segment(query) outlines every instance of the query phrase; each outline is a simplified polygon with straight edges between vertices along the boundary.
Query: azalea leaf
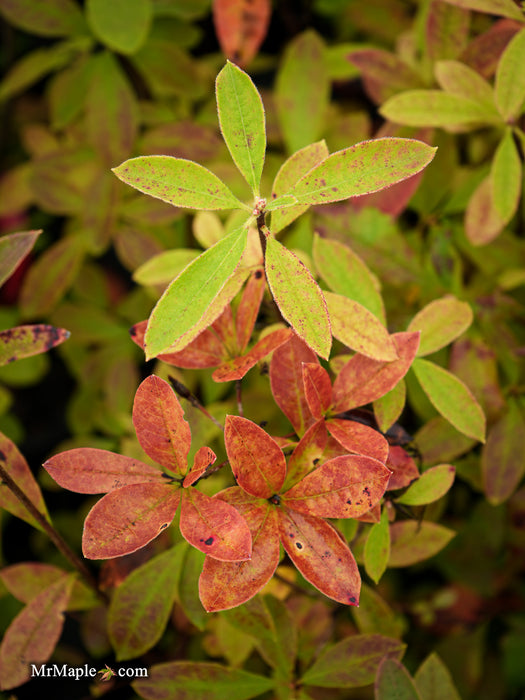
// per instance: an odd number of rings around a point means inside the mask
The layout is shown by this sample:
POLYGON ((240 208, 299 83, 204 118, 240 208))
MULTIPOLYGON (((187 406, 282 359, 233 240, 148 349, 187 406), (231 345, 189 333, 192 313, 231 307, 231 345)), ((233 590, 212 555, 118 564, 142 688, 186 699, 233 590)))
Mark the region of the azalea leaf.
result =
POLYGON ((216 315, 210 318, 210 308, 219 297, 238 266, 247 243, 247 230, 243 227, 224 238, 203 253, 185 268, 181 274, 170 284, 156 305, 150 317, 145 336, 146 359, 150 359, 166 352, 176 352, 186 346, 203 330, 217 318, 239 289, 234 285, 219 307, 215 307, 216 315))
POLYGON ((387 441, 381 433, 366 425, 351 420, 332 418, 325 423, 330 433, 342 446, 350 452, 370 457, 381 462, 385 463, 389 452, 389 446, 387 441))
POLYGON ((433 159, 436 149, 418 140, 389 137, 380 139, 365 141, 332 154, 299 180, 288 193, 294 196, 300 204, 321 204, 339 201, 355 196, 366 194, 380 190, 419 172, 433 159))
POLYGON ((381 463, 373 459, 359 455, 344 455, 329 460, 307 475, 283 496, 287 506, 295 511, 320 517, 337 518, 353 518, 361 516, 368 511, 379 501, 386 489, 391 472, 381 463))
POLYGON ((88 0, 86 7, 87 18, 91 28, 98 40, 114 51, 126 54, 133 54, 143 45, 149 33, 152 16, 152 4, 147 0, 114 0, 111 7, 103 0, 88 0))
POLYGON ((494 154, 490 175, 491 179, 494 206, 498 214, 504 222, 509 222, 516 212, 521 197, 522 167, 520 156, 515 142, 512 129, 508 127, 494 154))
POLYGON ((21 685, 30 679, 31 664, 39 665, 48 661, 60 637, 64 622, 63 612, 66 608, 75 578, 74 574, 63 577, 40 592, 13 620, 6 631, 0 647, 0 686, 2 690, 7 690, 21 685))
POLYGON ((84 556, 89 559, 109 559, 131 553, 146 545, 171 523, 177 510, 180 498, 180 491, 169 484, 137 483, 110 492, 97 502, 87 515, 84 525, 82 547, 84 556))
POLYGON ((228 61, 216 78, 216 94, 219 123, 224 140, 237 167, 250 186, 255 197, 259 197, 259 189, 266 149, 266 138, 264 110, 260 95, 249 76, 233 63, 228 61))
POLYGON ((422 474, 419 479, 410 485, 406 492, 395 501, 410 506, 416 506, 429 504, 439 499, 449 491, 454 481, 456 471, 454 466, 446 464, 442 464, 429 469, 422 474))
POLYGON ((212 449, 206 446, 202 446, 197 451, 194 458, 194 464, 184 479, 183 484, 183 488, 187 488, 193 484, 205 474, 208 469, 216 460, 216 456, 212 449))
POLYGON ((1 0, 0 5, 1 13, 12 25, 37 36, 52 37, 66 36, 85 33, 86 28, 81 9, 71 0, 48 0, 44 3, 35 7, 31 0, 1 0))
POLYGON ((320 419, 309 428, 302 437, 289 458, 285 483, 282 488, 286 490, 301 479, 303 476, 313 470, 322 456, 328 441, 328 434, 325 421, 324 419, 320 419))
POLYGON ((246 66, 256 55, 260 45, 264 39, 268 29, 271 13, 271 0, 215 0, 212 6, 215 31, 221 48, 226 57, 242 66, 246 66))
POLYGON ((283 452, 274 440, 261 428, 250 420, 241 417, 226 415, 224 438, 226 449, 233 473, 238 483, 247 493, 262 498, 269 498, 280 491, 286 475, 286 462, 283 452))
POLYGON ((185 475, 188 469, 188 455, 191 444, 191 433, 189 425, 183 417, 184 412, 176 395, 168 383, 159 377, 152 375, 144 380, 138 388, 135 396, 133 408, 133 421, 139 442, 146 453, 155 461, 179 475, 185 475))
POLYGON ((334 528, 322 519, 287 509, 279 509, 279 528, 281 541, 286 551, 305 579, 327 596, 345 605, 358 605, 361 580, 357 565, 351 552, 334 528))
POLYGON ((45 352, 67 340, 70 335, 69 331, 64 329, 44 324, 20 326, 6 330, 0 332, 0 365, 4 365, 17 360, 45 352))
POLYGON ((153 155, 151 156, 141 156, 127 160, 117 167, 112 169, 116 176, 125 183, 144 193, 178 207, 206 210, 235 209, 250 209, 236 198, 226 185, 215 175, 203 166, 191 161, 170 156, 153 155))
POLYGON ((384 434, 399 418, 404 408, 406 400, 406 385, 403 379, 397 385, 386 394, 373 402, 374 415, 376 419, 379 428, 384 434))
POLYGON ((497 124, 501 122, 501 118, 492 106, 465 97, 436 90, 407 90, 388 99, 381 107, 379 111, 383 117, 393 122, 409 126, 438 127, 463 126, 467 128, 474 128, 481 124, 497 124))
POLYGON ((235 315, 235 326, 238 346, 239 350, 244 351, 252 335, 253 330, 264 294, 266 283, 263 269, 259 268, 253 272, 248 281, 244 290, 235 315))
POLYGON ((395 659, 390 658, 386 658, 380 664, 375 682, 375 696, 376 700, 390 700, 395 697, 398 700, 422 700, 408 672, 402 664, 395 659))
POLYGON ((302 363, 303 379, 306 399, 312 414, 316 419, 322 418, 330 406, 332 398, 332 389, 330 377, 325 369, 316 363, 302 363))
POLYGON ((436 523, 424 521, 420 523, 413 520, 406 520, 393 523, 390 527, 391 543, 391 552, 388 567, 406 567, 427 560, 443 549, 455 535, 455 532, 436 523))
POLYGON ((332 341, 329 317, 323 293, 308 270, 295 254, 290 251, 275 239, 270 236, 266 240, 265 266, 267 280, 275 301, 283 317, 287 320, 297 333, 317 354, 326 359, 329 355, 332 341))
POLYGON ((35 231, 20 232, 2 236, 0 239, 0 286, 12 275, 18 266, 31 250, 37 238, 42 232, 42 230, 33 230, 35 231))
POLYGON ((415 683, 422 700, 438 700, 445 697, 450 700, 461 700, 460 696, 455 686, 450 673, 437 654, 433 651, 425 660, 418 669, 415 675, 415 683))
MULTIPOLYGON (((497 67, 495 82, 495 100, 503 119, 507 122, 518 117, 522 110, 525 97, 525 79, 520 68, 525 59, 525 29, 521 29, 510 41, 502 55, 497 67)), ((521 20, 523 21, 523 14, 521 20)))
POLYGON ((289 328, 281 328, 265 336, 249 351, 244 355, 232 359, 224 363, 213 372, 212 377, 216 382, 232 381, 240 379, 246 375, 246 373, 268 354, 288 341, 294 332, 289 328))
POLYGON ((404 376, 410 367, 416 355, 419 343, 419 332, 409 333, 394 333, 391 337, 396 347, 399 359, 387 363, 378 361, 359 354, 354 355, 344 366, 334 382, 333 389, 334 411, 341 412, 363 405, 376 400, 392 389, 404 376))
POLYGON ((390 557, 390 534, 387 508, 383 508, 380 521, 372 525, 365 543, 364 556, 364 564, 367 573, 373 581, 377 584, 385 571, 390 557))
POLYGON ((250 530, 252 539, 252 554, 250 560, 241 562, 223 562, 206 556, 199 583, 199 594, 203 605, 208 612, 227 609, 240 605, 250 599, 270 580, 279 562, 279 535, 276 508, 267 501, 256 498, 247 494, 238 487, 233 487, 217 495, 216 500, 223 500, 234 506, 246 521, 250 530))
POLYGON ((407 328, 408 332, 421 331, 421 337, 417 354, 419 358, 431 354, 444 347, 457 338, 471 325, 473 318, 472 309, 468 303, 462 302, 451 296, 447 296, 433 301, 426 305, 412 320, 407 328))
POLYGON ((386 465, 393 473, 390 478, 388 486, 388 490, 395 490, 407 487, 412 482, 420 477, 420 472, 413 458, 400 446, 394 445, 390 445, 389 450, 389 454, 386 465))
POLYGON ((79 493, 91 494, 104 493, 135 483, 157 482, 167 484, 163 474, 158 468, 129 457, 104 450, 95 448, 75 448, 56 455, 47 460, 43 465, 55 482, 63 488, 79 493))
POLYGON ((214 558, 223 561, 241 561, 248 560, 251 555, 251 537, 249 529, 245 521, 236 509, 228 503, 217 499, 213 499, 193 488, 183 489, 181 508, 180 530, 185 539, 194 547, 214 558))

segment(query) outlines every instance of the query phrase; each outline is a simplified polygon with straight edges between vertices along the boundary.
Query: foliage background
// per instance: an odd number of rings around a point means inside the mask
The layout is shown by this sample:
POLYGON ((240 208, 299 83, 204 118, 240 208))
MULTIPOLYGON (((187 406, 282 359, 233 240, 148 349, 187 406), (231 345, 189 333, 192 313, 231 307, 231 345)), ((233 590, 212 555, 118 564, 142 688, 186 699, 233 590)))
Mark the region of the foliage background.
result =
MULTIPOLYGON (((414 438, 425 468, 445 461, 455 465, 459 477, 448 496, 412 515, 445 523, 458 534, 441 554, 410 567, 389 569, 377 587, 367 580, 368 599, 357 612, 331 608, 322 618, 326 629, 314 631, 314 621, 304 622, 305 644, 342 639, 359 631, 403 638, 408 647, 403 662, 411 673, 435 650, 451 672, 462 698, 525 698, 524 535, 525 490, 518 488, 525 469, 523 398, 523 290, 525 263, 521 169, 523 150, 523 92, 517 79, 517 105, 504 121, 496 119, 485 89, 469 74, 460 87, 466 100, 444 105, 435 92, 454 96, 452 60, 466 65, 492 85, 504 50, 525 22, 517 5, 506 3, 376 0, 367 2, 326 0, 274 3, 267 30, 261 18, 254 20, 254 44, 222 36, 209 1, 50 2, 47 20, 39 3, 1 1, 2 52, 0 225, 2 233, 43 228, 34 250, 1 291, 0 321, 5 328, 28 322, 46 322, 71 330, 71 339, 55 350, 0 368, 0 429, 19 446, 42 485, 57 528, 79 551, 82 521, 93 501, 61 490, 38 467, 52 454, 74 446, 100 447, 131 455, 139 454, 130 417, 134 392, 143 376, 168 372, 161 363, 144 364, 142 352, 130 341, 127 328, 147 316, 164 285, 189 261, 190 251, 168 260, 165 272, 151 272, 142 264, 163 250, 207 248, 222 223, 215 215, 184 212, 132 191, 114 177, 109 169, 132 155, 164 153, 201 162, 225 179, 242 200, 247 194, 219 136, 212 85, 226 53, 244 64, 264 97, 270 150, 263 175, 268 188, 285 155, 324 137, 330 152, 377 135, 414 136, 440 147, 435 160, 414 188, 310 211, 281 237, 312 268, 313 230, 351 245, 380 280, 390 331, 403 330, 416 311, 449 293, 470 304, 475 320, 467 334, 431 358, 463 379, 483 406, 488 420, 488 439, 484 446, 454 430, 436 411, 413 379, 407 378, 408 403, 400 423, 414 438), (416 96, 410 94, 408 106, 388 100, 415 89, 429 90, 416 117, 416 96)), ((239 659, 220 624, 189 616, 178 605, 157 656, 145 657, 148 664, 163 658, 225 658, 234 665, 239 659)), ((2 565, 24 561, 61 562, 42 534, 2 512, 2 565)), ((81 624, 71 616, 56 657, 78 664, 92 657, 111 664, 112 654, 101 624, 92 616, 81 624)), ((180 372, 180 377, 215 415, 222 416, 235 404, 228 384, 215 384, 206 372, 180 372)), ((253 371, 244 393, 245 411, 254 421, 267 421, 269 432, 284 431, 282 418, 266 398, 266 378, 253 371)), ((206 445, 217 438, 217 431, 188 407, 192 432, 206 445)), ((2 587, 0 622, 3 631, 22 606, 2 587)), ((318 697, 371 698, 371 690, 323 690, 318 697)), ((116 686, 109 697, 128 697, 131 690, 116 686)), ((267 303, 262 322, 272 321, 272 306, 267 303)), ((31 697, 31 686, 15 691, 17 697, 31 697)), ((249 668, 262 669, 262 660, 250 659, 249 668)), ((106 574, 113 583, 119 575, 108 566, 106 574)))

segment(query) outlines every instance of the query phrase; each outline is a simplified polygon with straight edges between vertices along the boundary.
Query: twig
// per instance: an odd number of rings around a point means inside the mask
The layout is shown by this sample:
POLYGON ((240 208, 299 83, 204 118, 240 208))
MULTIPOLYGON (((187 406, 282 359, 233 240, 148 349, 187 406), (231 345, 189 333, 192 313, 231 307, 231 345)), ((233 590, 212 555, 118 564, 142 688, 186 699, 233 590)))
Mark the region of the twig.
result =
POLYGON ((167 376, 174 390, 178 395, 187 400, 192 406, 200 411, 218 427, 223 431, 224 429, 220 422, 205 409, 194 394, 183 384, 171 375, 167 376))
POLYGON ((242 400, 242 380, 238 379, 237 381, 236 379, 236 394, 237 402, 238 414, 240 417, 244 417, 244 414, 242 400))

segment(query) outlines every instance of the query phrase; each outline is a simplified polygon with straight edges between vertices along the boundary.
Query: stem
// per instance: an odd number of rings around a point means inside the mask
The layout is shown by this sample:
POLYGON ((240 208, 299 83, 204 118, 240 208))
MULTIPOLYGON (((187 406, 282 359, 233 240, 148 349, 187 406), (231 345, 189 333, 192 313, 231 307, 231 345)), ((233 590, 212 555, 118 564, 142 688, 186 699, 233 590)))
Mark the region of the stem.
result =
POLYGON ((169 374, 168 378, 175 392, 180 396, 189 401, 191 405, 200 411, 218 427, 223 431, 224 429, 220 422, 207 411, 202 405, 197 398, 187 387, 169 374))
POLYGON ((109 599, 106 594, 99 589, 96 579, 79 557, 75 553, 24 492, 0 463, 0 477, 15 496, 38 523, 42 528, 56 547, 71 564, 81 575, 89 586, 94 589, 98 596, 105 604, 109 604, 109 599))

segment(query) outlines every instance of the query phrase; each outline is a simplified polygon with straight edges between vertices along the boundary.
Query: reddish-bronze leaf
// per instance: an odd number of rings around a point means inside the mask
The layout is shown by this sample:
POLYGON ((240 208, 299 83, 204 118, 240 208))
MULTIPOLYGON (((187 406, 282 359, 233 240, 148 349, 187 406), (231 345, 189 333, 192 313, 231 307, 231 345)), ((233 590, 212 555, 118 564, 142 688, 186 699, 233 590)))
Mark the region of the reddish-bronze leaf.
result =
MULTIPOLYGON (((159 355, 157 359, 177 367, 192 369, 201 369, 214 367, 221 363, 226 356, 226 351, 220 338, 210 329, 206 329, 200 334, 193 341, 182 350, 174 353, 164 353, 159 355)), ((130 334, 133 340, 140 348, 144 349, 144 337, 148 322, 147 320, 134 325, 131 330, 130 334)))
POLYGON ((180 525, 180 530, 185 539, 194 547, 216 559, 223 561, 243 561, 250 558, 252 548, 250 531, 244 519, 234 507, 227 503, 204 494, 193 488, 185 489, 182 494, 180 525))
POLYGON ((359 455, 345 455, 331 459, 306 476, 283 496, 287 506, 295 511, 320 517, 337 518, 356 518, 368 511, 379 501, 386 489, 391 473, 385 466, 376 460, 359 455))
POLYGON ((393 472, 388 483, 388 490, 394 490, 406 487, 413 481, 420 476, 419 470, 415 462, 406 451, 401 446, 393 445, 389 446, 389 454, 386 464, 389 469, 393 472))
POLYGON ((344 447, 350 452, 371 457, 376 460, 385 463, 389 452, 389 446, 387 441, 381 433, 366 425, 350 420, 333 418, 327 421, 326 425, 331 435, 344 447))
POLYGON ((290 421, 294 429, 299 436, 304 435, 305 431, 316 421, 311 414, 306 398, 302 373, 302 363, 318 363, 316 355, 295 333, 289 341, 276 350, 273 354, 270 366, 270 380, 272 393, 276 403, 290 421))
POLYGON ((151 375, 144 380, 137 390, 135 397, 133 409, 133 421, 138 439, 145 452, 155 461, 178 474, 183 475, 187 472, 187 458, 191 443, 191 433, 189 425, 183 418, 184 412, 178 399, 168 383, 161 378, 151 375))
POLYGON ((244 351, 250 339, 256 321, 260 306, 264 293, 266 281, 263 268, 259 268, 252 273, 245 288, 237 309, 235 322, 237 339, 237 346, 240 351, 244 351))
POLYGON ((281 328, 267 335, 263 338, 246 354, 229 360, 220 365, 212 374, 213 379, 217 382, 231 381, 241 379, 259 361, 271 352, 288 341, 293 332, 290 328, 281 328))
MULTIPOLYGON (((0 432, 0 463, 8 472, 11 477, 30 499, 42 515, 49 520, 45 503, 40 488, 33 475, 24 457, 19 451, 14 443, 0 432)), ((4 482, 0 479, 0 507, 37 528, 41 529, 40 525, 4 482)))
POLYGON ((216 456, 212 449, 203 445, 196 453, 193 466, 184 479, 182 487, 187 488, 196 482, 216 460, 216 456))
POLYGON ((177 510, 180 498, 180 490, 168 484, 140 483, 130 485, 110 492, 97 502, 87 515, 84 525, 82 545, 84 556, 89 559, 107 559, 121 556, 135 551, 146 545, 171 523, 177 510))
POLYGON ((66 608, 75 578, 73 575, 63 577, 43 590, 14 618, 4 635, 0 649, 0 688, 5 691, 29 681, 32 663, 38 665, 48 661, 60 636, 64 622, 63 612, 66 608))
POLYGON ((391 337, 395 344, 400 359, 390 362, 380 362, 359 354, 354 355, 345 365, 335 380, 333 388, 334 410, 340 412, 364 405, 376 400, 392 389, 406 374, 415 357, 419 343, 419 332, 394 333, 391 337))
POLYGON ((234 487, 218 494, 215 500, 223 500, 234 506, 244 518, 250 530, 252 539, 252 555, 250 560, 241 562, 222 562, 210 557, 206 557, 199 583, 199 594, 203 605, 209 613, 238 606, 250 599, 270 580, 279 562, 279 535, 277 517, 277 509, 268 502, 248 495, 238 487, 234 487))
POLYGON ((241 417, 226 415, 224 438, 229 461, 234 475, 239 484, 247 493, 262 498, 268 498, 279 492, 284 482, 286 474, 286 462, 283 452, 274 440, 261 428, 250 420, 241 417))
POLYGON ((76 448, 58 454, 50 458, 43 465, 50 475, 61 487, 75 492, 88 494, 105 493, 133 483, 155 482, 166 483, 162 472, 157 468, 132 458, 97 448, 76 448))
POLYGON ((253 59, 266 35, 271 12, 271 0, 213 0, 213 18, 218 41, 225 56, 240 66, 245 66, 253 59))
POLYGON ((317 419, 322 418, 332 403, 332 387, 330 378, 327 371, 323 367, 317 363, 302 363, 303 378, 305 391, 306 400, 313 416, 317 419))
POLYGON ((327 596, 341 603, 349 605, 358 605, 361 581, 357 565, 351 551, 334 528, 324 520, 314 517, 285 509, 279 509, 279 526, 281 541, 286 551, 305 579, 327 596))
POLYGON ((305 475, 314 469, 317 463, 321 458, 327 444, 328 435, 324 419, 321 419, 309 428, 298 443, 290 457, 287 468, 287 474, 284 486, 288 488, 300 480, 305 475))

